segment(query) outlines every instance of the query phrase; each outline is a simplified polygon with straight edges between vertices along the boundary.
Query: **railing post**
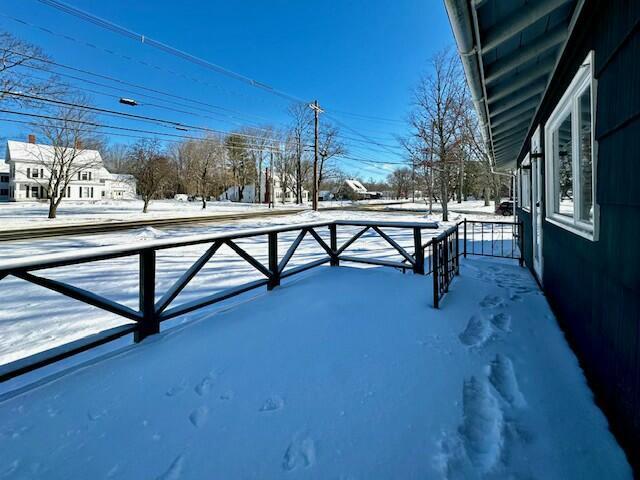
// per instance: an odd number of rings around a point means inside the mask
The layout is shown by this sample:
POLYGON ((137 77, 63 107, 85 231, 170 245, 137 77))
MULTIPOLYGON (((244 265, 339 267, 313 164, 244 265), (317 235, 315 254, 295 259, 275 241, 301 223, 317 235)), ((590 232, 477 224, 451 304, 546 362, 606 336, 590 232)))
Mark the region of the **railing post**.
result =
POLYGON ((433 303, 435 309, 439 308, 439 261, 438 257, 439 251, 438 239, 435 237, 432 242, 432 247, 433 269, 432 273, 433 277, 433 303))
POLYGON ((268 246, 269 268, 271 275, 268 282, 267 289, 270 290, 280 285, 280 275, 278 267, 278 239, 277 232, 270 232, 268 235, 268 246))
POLYGON ((416 274, 424 275, 425 272, 424 267, 424 252, 422 246, 421 231, 420 227, 413 227, 414 247, 414 256, 415 264, 412 271, 416 274))
POLYGON ((464 222, 464 229, 463 240, 464 244, 463 246, 464 258, 468 257, 467 256, 467 220, 465 217, 464 222))
POLYGON ((444 263, 443 267, 444 283, 444 289, 445 293, 448 292, 449 278, 449 249, 448 242, 449 244, 448 235, 445 234, 443 245, 443 257, 444 263))
POLYGON ((455 243, 454 262, 455 274, 459 276, 459 225, 456 226, 455 235, 455 243))
POLYGON ((159 333, 159 319, 156 313, 155 304, 155 271, 156 251, 149 249, 141 251, 139 257, 139 308, 143 318, 138 322, 137 329, 134 334, 134 342, 140 342, 148 336, 154 334, 159 333))
POLYGON ((518 236, 519 254, 519 264, 522 268, 524 266, 523 237, 523 222, 518 222, 517 227, 518 236))
POLYGON ((331 255, 330 266, 339 266, 339 259, 337 253, 338 248, 337 245, 337 225, 333 223, 329 225, 330 237, 330 248, 333 254, 331 255))

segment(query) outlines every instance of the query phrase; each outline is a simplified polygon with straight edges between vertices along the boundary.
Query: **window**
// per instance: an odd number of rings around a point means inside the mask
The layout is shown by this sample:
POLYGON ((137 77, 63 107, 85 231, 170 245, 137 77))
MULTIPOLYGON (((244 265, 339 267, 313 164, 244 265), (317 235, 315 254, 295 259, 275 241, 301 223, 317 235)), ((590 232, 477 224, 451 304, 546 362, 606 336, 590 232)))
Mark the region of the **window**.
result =
POLYGON ((8 189, 4 188, 2 189, 0 189, 0 196, 8 196, 8 189))
POLYGON ((0 176, 0 182, 4 183, 8 183, 9 181, 9 176, 7 175, 4 175, 0 176))
POLYGON ((519 191, 520 205, 522 209, 526 210, 530 210, 531 206, 531 179, 530 160, 528 154, 523 161, 520 169, 519 170, 519 191))
POLYGON ((593 52, 590 52, 551 116, 545 130, 545 139, 547 220, 592 240, 597 239, 597 206, 594 201, 595 193, 594 114, 595 83, 593 77, 593 52))

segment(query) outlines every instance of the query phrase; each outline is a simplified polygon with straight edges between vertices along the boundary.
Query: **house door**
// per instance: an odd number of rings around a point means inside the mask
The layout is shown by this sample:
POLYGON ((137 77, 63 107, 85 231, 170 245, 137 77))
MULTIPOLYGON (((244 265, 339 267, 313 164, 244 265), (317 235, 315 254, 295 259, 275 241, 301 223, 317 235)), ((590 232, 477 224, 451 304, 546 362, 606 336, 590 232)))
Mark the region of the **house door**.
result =
POLYGON ((533 254, 533 268, 540 283, 542 284, 543 261, 542 252, 542 196, 543 188, 540 156, 535 154, 541 153, 540 136, 540 127, 538 127, 534 133, 531 140, 531 149, 532 153, 531 157, 531 186, 532 206, 531 210, 532 216, 532 232, 533 254))

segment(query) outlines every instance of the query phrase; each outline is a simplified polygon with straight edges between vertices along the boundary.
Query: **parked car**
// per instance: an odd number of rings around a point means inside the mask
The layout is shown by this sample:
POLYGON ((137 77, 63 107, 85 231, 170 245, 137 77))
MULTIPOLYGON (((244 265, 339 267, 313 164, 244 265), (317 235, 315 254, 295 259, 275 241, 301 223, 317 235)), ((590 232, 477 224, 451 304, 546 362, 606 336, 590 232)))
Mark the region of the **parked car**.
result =
POLYGON ((496 209, 496 214, 505 216, 509 216, 514 214, 514 205, 513 201, 505 201, 500 203, 498 207, 496 209))

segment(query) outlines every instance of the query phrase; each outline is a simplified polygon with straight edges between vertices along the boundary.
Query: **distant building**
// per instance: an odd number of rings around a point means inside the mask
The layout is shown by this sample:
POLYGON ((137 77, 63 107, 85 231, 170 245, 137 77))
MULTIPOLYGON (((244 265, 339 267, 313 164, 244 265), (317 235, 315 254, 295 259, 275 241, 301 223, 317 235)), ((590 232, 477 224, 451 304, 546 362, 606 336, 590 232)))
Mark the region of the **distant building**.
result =
POLYGON ((339 199, 361 200, 370 199, 377 199, 382 198, 382 194, 379 192, 374 192, 368 191, 366 187, 359 181, 354 179, 346 179, 337 189, 334 196, 339 199))
POLYGON ((9 165, 4 161, 0 161, 0 201, 7 201, 9 198, 9 165))
POLYGON ((100 180, 104 187, 102 192, 103 198, 116 200, 129 199, 136 199, 136 181, 132 174, 121 174, 111 173, 103 166, 100 171, 100 180))
MULTIPOLYGON (((242 193, 242 198, 240 201, 239 190, 237 186, 230 187, 219 196, 219 200, 227 200, 235 202, 241 201, 247 203, 269 203, 271 200, 271 192, 273 189, 275 204, 296 203, 296 198, 294 188, 295 180, 291 178, 285 191, 278 175, 274 175, 272 180, 268 173, 261 176, 261 185, 259 197, 255 184, 250 184, 245 186, 242 193)), ((302 202, 309 202, 309 192, 303 188, 302 191, 302 202)))
MULTIPOLYGON (((54 146, 37 144, 34 135, 29 135, 29 142, 8 141, 7 145, 5 162, 7 173, 0 164, 0 200, 17 201, 33 201, 47 198, 46 190, 49 176, 49 169, 46 165, 53 165, 55 152, 54 146), (1 195, 6 188, 6 196, 1 195)), ((104 166, 99 151, 86 149, 79 152, 75 161, 79 167, 63 193, 63 197, 74 200, 98 200, 106 198, 115 199, 135 198, 136 190, 135 181, 131 175, 112 174, 104 166), (86 168, 81 167, 86 164, 86 168)))

